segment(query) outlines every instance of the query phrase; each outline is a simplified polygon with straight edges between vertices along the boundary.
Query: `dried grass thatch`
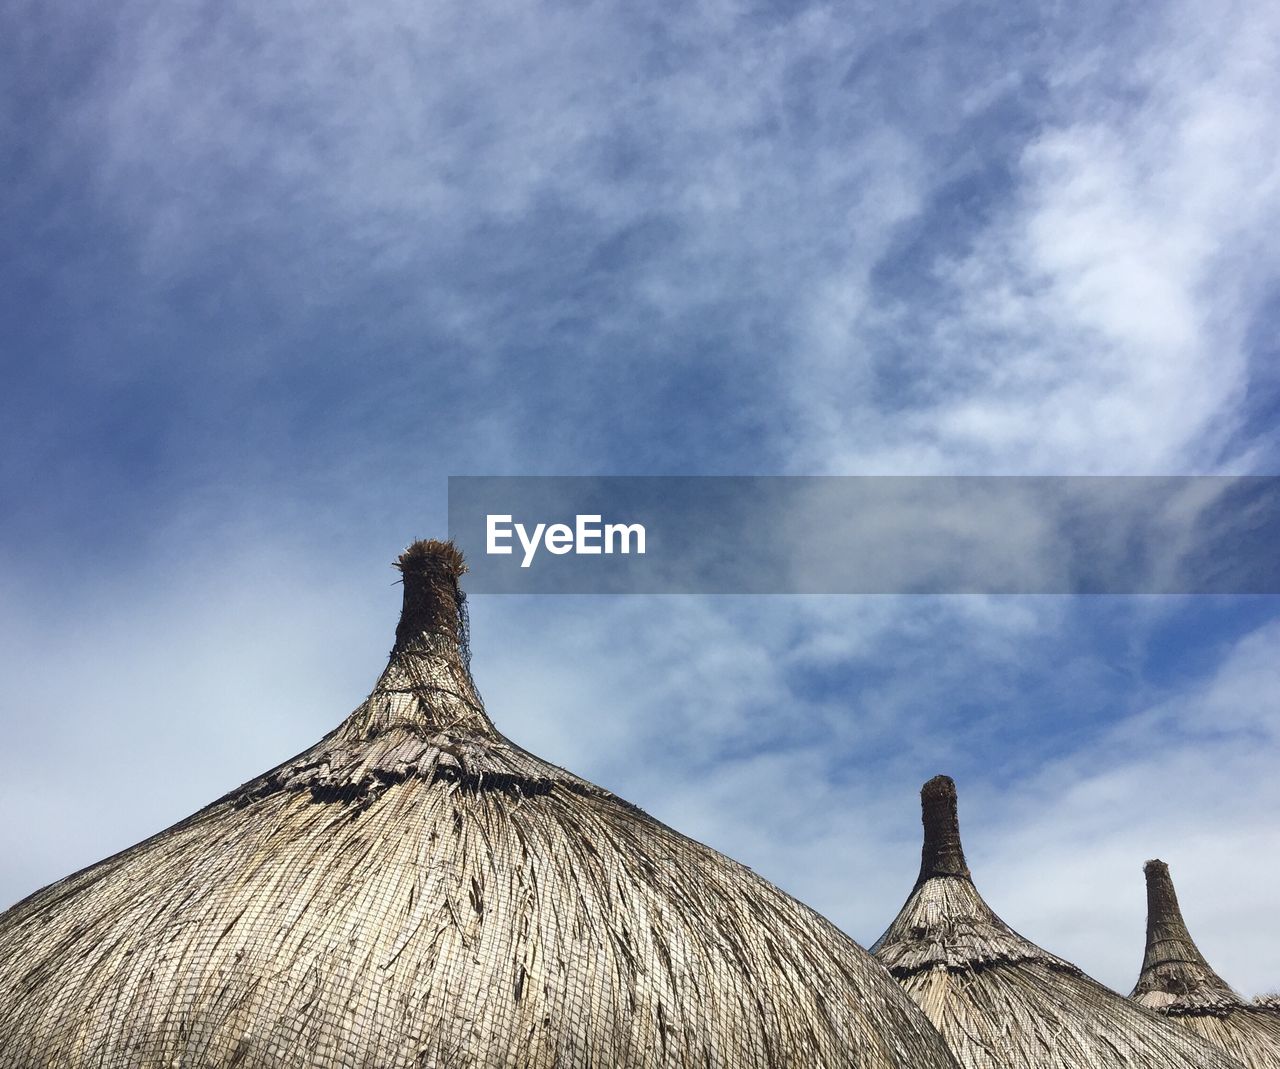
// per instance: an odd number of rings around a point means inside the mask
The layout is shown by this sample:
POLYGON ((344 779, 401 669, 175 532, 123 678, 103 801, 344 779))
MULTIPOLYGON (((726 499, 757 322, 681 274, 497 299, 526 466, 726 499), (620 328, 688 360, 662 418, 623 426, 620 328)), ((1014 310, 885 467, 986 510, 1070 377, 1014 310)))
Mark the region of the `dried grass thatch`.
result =
POLYGON ((49 886, 0 916, 0 1066, 4 1069, 481 1069, 658 1069, 664 1067, 839 1069, 956 1069, 939 1036, 878 963, 827 921, 742 866, 670 829, 610 793, 533 756, 494 730, 470 677, 457 552, 445 543, 418 543, 403 555, 404 608, 389 664, 368 699, 318 744, 151 839, 49 886))
POLYGON ((1188 933, 1167 865, 1161 860, 1150 860, 1144 866, 1148 900, 1147 940, 1142 971, 1131 997, 1140 1004, 1164 1014, 1233 1055, 1249 1069, 1280 1069, 1280 1008, 1273 999, 1260 999, 1251 1004, 1243 1000, 1209 965, 1188 933))
POLYGON ((955 785, 950 778, 939 775, 922 788, 924 842, 920 875, 903 909, 871 951, 887 965, 943 1035, 962 1066, 973 1069, 1241 1069, 1237 1063, 1085 975, 1079 968, 1031 943, 1004 923, 978 894, 966 863, 959 835, 955 785))

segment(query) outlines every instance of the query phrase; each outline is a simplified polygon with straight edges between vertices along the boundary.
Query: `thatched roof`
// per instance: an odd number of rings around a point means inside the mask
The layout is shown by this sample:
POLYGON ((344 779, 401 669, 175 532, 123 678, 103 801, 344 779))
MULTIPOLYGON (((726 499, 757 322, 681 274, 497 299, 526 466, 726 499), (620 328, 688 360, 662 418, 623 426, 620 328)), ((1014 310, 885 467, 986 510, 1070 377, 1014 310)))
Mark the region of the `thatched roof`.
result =
POLYGON ((1159 1011, 1227 1051, 1251 1069, 1280 1069, 1280 1007, 1272 1000, 1244 1001, 1210 966, 1188 933, 1167 864, 1153 859, 1144 865, 1148 902, 1147 940, 1142 971, 1131 997, 1141 1005, 1159 1011))
POLYGON ((1007 926, 984 901, 973 883, 960 840, 955 784, 941 775, 927 782, 921 792, 925 841, 918 880, 900 913, 872 950, 925 1011, 966 1069, 1238 1069, 1237 1063, 1085 975, 1079 968, 1039 947, 1007 926))
POLYGON ((521 749, 493 728, 471 678, 459 577, 465 568, 452 545, 418 542, 401 557, 405 603, 389 664, 366 701, 319 743, 151 839, 47 887, 0 916, 0 1068, 5 1069, 429 1069, 653 1069, 681 1067, 832 1069, 956 1069, 939 1036, 877 962, 823 918, 732 860, 673 831, 612 794, 521 749))

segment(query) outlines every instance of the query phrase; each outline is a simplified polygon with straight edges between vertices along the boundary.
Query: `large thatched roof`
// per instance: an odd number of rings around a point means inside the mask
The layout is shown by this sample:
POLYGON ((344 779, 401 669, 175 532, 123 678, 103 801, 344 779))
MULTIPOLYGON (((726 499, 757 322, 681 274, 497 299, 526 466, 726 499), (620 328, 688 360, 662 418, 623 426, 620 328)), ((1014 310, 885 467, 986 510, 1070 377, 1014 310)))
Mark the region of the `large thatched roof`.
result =
POLYGON ((960 841, 955 786, 950 778, 939 775, 922 788, 924 843, 919 877, 903 909, 872 950, 925 1011, 966 1069, 1238 1069, 1237 1063, 1153 1014, 1137 1007, 1070 964, 1019 935, 994 913, 974 887, 960 841))
POLYGON ((401 557, 405 604, 389 663, 368 699, 321 742, 162 833, 36 893, 0 916, 0 1066, 4 1069, 463 1069, 629 1069, 669 1067, 836 1069, 956 1069, 939 1036, 878 963, 830 923, 737 863, 679 834, 610 793, 528 753, 501 735, 487 717, 469 673, 458 554, 446 543, 417 543, 401 557))
POLYGON ((1227 1051, 1251 1069, 1280 1069, 1280 1007, 1270 1001, 1245 1002, 1210 966, 1189 935, 1166 863, 1153 859, 1144 865, 1148 900, 1147 940, 1142 971, 1131 997, 1140 1004, 1167 1015, 1227 1051))

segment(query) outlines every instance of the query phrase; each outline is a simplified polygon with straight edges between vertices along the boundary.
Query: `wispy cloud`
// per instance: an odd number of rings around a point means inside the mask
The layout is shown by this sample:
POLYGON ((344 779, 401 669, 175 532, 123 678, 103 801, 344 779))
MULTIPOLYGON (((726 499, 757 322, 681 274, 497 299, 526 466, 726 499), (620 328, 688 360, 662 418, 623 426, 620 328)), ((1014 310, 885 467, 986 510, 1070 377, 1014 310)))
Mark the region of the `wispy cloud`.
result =
MULTIPOLYGON (((920 257, 906 283, 855 287, 864 295, 852 310, 822 299, 811 308, 836 348, 834 375, 808 367, 795 380, 807 404, 827 413, 809 462, 855 469, 1145 473, 1249 468, 1257 444, 1234 439, 1250 377, 1246 337, 1259 302, 1275 285, 1277 261, 1265 237, 1277 224, 1280 147, 1272 120, 1280 86, 1276 76, 1277 24, 1273 13, 1261 6, 1241 5, 1209 31, 1192 13, 1173 7, 1139 39, 1124 34, 1042 72, 1049 103, 1039 124, 1008 161, 1007 188, 958 248, 938 243, 928 231, 886 257, 920 257), (843 379, 841 354, 871 353, 890 405, 868 404, 866 376, 843 379), (1127 72, 1123 86, 1113 85, 1119 68, 1127 72)), ((970 206, 944 197, 928 207, 928 226, 947 231, 970 206)))

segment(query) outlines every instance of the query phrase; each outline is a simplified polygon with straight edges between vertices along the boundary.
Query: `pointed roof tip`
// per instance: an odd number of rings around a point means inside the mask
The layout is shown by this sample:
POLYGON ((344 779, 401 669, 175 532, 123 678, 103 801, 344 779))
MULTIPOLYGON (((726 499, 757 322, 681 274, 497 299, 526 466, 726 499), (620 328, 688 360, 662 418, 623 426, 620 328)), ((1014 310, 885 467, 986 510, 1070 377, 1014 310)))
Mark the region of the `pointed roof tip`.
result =
POLYGON ((926 782, 921 789, 922 820, 924 831, 921 867, 917 885, 933 877, 951 876, 969 879, 971 875, 965 860, 958 823, 958 798, 954 779, 945 775, 937 775, 926 782))
POLYGON ((1147 892, 1147 936, 1143 964, 1133 996, 1143 1002, 1142 996, 1156 991, 1174 997, 1177 1005, 1192 1009, 1203 1006, 1219 1006, 1239 1002, 1239 997, 1212 968, 1195 943, 1186 925, 1167 863, 1159 859, 1145 861, 1143 868, 1147 892))
POLYGON ((407 547, 394 564, 402 573, 424 571, 438 571, 456 579, 468 571, 463 554, 451 540, 424 539, 415 541, 407 547))
POLYGON ((921 792, 922 799, 938 797, 950 797, 953 801, 958 797, 954 778, 944 774, 937 774, 922 785, 921 792))
POLYGON ((1167 863, 1159 859, 1150 859, 1144 863, 1143 868, 1148 897, 1148 932, 1154 923, 1172 923, 1182 927, 1185 935, 1185 928, 1178 900, 1167 863))
POLYGON ((414 541, 393 564, 401 573, 404 590, 401 615, 396 631, 395 650, 402 650, 425 636, 450 638, 460 646, 464 655, 467 642, 467 626, 463 608, 465 594, 460 588, 458 580, 468 570, 462 553, 453 542, 432 539, 414 541))

